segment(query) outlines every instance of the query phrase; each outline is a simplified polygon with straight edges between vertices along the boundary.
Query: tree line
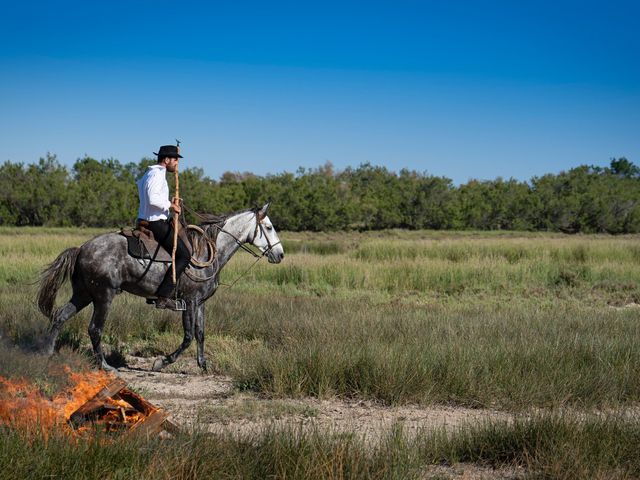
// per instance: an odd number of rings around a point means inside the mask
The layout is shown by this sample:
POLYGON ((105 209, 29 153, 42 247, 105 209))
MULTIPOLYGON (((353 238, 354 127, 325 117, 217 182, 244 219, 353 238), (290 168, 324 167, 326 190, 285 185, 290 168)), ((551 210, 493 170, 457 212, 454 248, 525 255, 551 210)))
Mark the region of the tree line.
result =
MULTIPOLYGON (((186 205, 196 212, 219 213, 239 210, 271 200, 270 217, 278 229, 295 231, 370 230, 393 228, 416 229, 540 230, 573 233, 607 232, 614 234, 640 232, 640 168, 625 158, 612 159, 608 167, 582 165, 556 174, 547 174, 524 182, 513 179, 471 180, 456 187, 450 179, 406 169, 396 172, 368 163, 338 171, 329 163, 317 168, 260 176, 249 173, 225 172, 218 181, 207 177, 201 168, 188 168, 180 172, 180 191, 186 205)), ((138 196, 135 182, 155 160, 146 158, 137 163, 124 164, 115 159, 98 160, 88 157, 78 159, 70 170, 53 155, 48 155, 33 164, 6 162, 0 166, 0 225, 117 227, 133 224, 137 214, 138 196)))

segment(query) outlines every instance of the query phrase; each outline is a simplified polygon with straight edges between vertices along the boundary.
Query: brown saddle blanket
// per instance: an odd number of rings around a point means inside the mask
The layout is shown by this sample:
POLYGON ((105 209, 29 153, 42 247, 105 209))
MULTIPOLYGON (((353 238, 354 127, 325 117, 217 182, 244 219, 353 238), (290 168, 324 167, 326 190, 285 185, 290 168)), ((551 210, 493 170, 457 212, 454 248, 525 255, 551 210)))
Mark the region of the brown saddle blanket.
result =
MULTIPOLYGON (((128 254, 136 258, 149 259, 154 261, 171 263, 171 252, 169 252, 156 241, 151 231, 141 226, 134 228, 122 228, 120 232, 127 240, 128 244, 128 254)), ((178 232, 179 237, 188 249, 190 254, 193 255, 192 246, 185 229, 181 228, 178 232)))

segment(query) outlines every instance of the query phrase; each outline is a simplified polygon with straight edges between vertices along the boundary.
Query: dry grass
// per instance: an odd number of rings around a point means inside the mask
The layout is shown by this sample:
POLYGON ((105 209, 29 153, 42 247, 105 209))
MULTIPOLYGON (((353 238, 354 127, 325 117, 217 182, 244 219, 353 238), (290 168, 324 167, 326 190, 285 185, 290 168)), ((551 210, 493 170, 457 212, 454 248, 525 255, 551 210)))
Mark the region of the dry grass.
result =
MULTIPOLYGON (((222 289, 207 305, 207 351, 212 371, 232 376, 235 388, 268 395, 274 403, 263 412, 256 404, 241 405, 231 416, 277 415, 289 397, 354 397, 394 405, 407 403, 498 407, 515 412, 536 408, 557 409, 585 407, 616 410, 637 404, 640 399, 640 351, 637 347, 640 330, 640 236, 565 236, 554 234, 389 231, 368 233, 282 234, 287 259, 280 265, 259 264, 231 290, 222 289)), ((252 439, 186 437, 132 449, 128 446, 74 450, 62 443, 45 445, 30 443, 13 434, 1 435, 3 459, 18 457, 16 472, 37 478, 47 471, 70 479, 88 471, 87 477, 126 478, 130 475, 187 478, 207 472, 234 478, 243 475, 308 478, 412 478, 424 463, 470 462, 493 466, 522 465, 546 478, 631 478, 640 475, 634 450, 639 439, 637 419, 598 418, 583 422, 553 414, 508 424, 490 424, 440 436, 426 432, 416 444, 397 432, 390 432, 388 443, 372 455, 353 437, 268 431, 252 439), (46 456, 78 466, 75 470, 52 465, 46 456), (192 453, 181 458, 166 452, 186 450, 192 453), (162 452, 162 460, 150 452, 162 452)), ((0 229, 0 334, 7 344, 33 345, 47 324, 35 308, 33 283, 41 269, 66 247, 78 245, 98 232, 94 231, 0 229)), ((123 295, 117 298, 103 337, 117 355, 152 356, 172 350, 181 340, 181 324, 176 314, 154 311, 139 298, 123 295)), ((86 363, 88 308, 66 325, 61 338, 64 360, 86 363)), ((46 361, 20 354, 3 347, 1 374, 46 379, 46 361)), ((246 269, 252 259, 239 253, 225 272, 223 281, 230 282, 246 269)), ((224 416, 228 413, 213 411, 206 414, 224 416)))

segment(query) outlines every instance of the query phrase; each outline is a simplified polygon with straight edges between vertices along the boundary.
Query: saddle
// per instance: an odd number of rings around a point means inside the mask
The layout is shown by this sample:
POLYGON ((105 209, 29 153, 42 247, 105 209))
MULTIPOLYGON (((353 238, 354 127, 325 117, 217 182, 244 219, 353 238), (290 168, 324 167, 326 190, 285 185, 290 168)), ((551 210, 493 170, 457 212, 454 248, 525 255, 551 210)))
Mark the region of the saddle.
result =
MULTIPOLYGON (((120 234, 126 238, 128 243, 128 254, 135 258, 146 259, 157 262, 170 263, 172 262, 171 254, 155 240, 153 232, 145 227, 143 223, 139 223, 135 228, 121 228, 120 234)), ((178 231, 178 236, 187 248, 190 254, 193 255, 193 247, 184 227, 178 231)))

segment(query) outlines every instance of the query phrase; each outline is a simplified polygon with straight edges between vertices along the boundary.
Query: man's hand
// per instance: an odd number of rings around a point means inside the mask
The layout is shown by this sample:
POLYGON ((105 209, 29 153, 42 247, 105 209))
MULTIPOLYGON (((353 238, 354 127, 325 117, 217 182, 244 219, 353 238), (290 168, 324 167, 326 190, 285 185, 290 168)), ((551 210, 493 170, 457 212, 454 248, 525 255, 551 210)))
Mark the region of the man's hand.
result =
POLYGON ((174 213, 180 214, 181 213, 180 200, 179 198, 175 197, 172 200, 171 205, 171 209, 172 209, 174 213))

